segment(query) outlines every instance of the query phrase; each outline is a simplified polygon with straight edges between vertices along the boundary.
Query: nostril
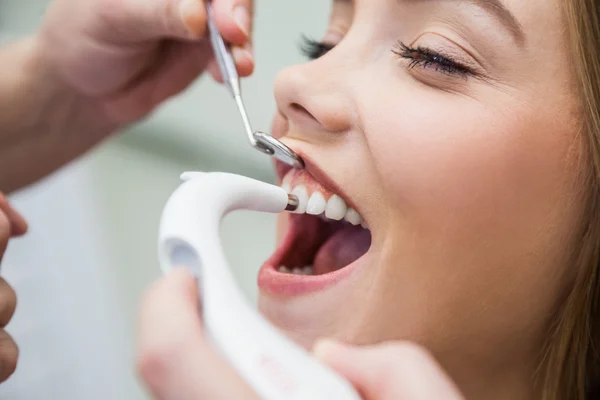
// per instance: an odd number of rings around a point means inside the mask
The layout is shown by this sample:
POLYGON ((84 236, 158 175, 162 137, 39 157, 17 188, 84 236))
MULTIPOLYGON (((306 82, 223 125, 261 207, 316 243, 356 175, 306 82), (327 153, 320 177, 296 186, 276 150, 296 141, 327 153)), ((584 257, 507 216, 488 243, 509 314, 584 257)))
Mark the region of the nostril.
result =
POLYGON ((287 122, 289 127, 295 126, 294 129, 302 127, 313 130, 332 132, 343 132, 349 129, 349 125, 351 122, 351 118, 337 99, 329 98, 322 96, 319 97, 315 96, 308 101, 304 102, 299 101, 295 102, 287 102, 285 108, 281 110, 287 122))
POLYGON ((306 108, 301 105, 297 103, 291 103, 290 106, 292 112, 302 115, 306 116, 314 120, 316 120, 316 119, 306 108))

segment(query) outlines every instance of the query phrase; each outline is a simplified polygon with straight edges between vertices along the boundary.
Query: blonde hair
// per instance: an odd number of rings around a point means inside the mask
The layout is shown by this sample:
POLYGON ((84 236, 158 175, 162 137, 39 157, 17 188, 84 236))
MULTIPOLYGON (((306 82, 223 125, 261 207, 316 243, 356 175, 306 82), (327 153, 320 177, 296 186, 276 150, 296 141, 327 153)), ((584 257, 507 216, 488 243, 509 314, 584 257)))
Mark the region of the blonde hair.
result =
POLYGON ((588 189, 584 230, 577 264, 579 268, 574 285, 558 315, 545 360, 543 395, 544 400, 588 400, 600 398, 600 58, 597 53, 600 48, 600 0, 561 0, 564 4, 568 26, 569 39, 567 43, 571 50, 574 63, 577 89, 580 94, 581 120, 581 132, 586 150, 584 157, 588 167, 583 181, 588 189))

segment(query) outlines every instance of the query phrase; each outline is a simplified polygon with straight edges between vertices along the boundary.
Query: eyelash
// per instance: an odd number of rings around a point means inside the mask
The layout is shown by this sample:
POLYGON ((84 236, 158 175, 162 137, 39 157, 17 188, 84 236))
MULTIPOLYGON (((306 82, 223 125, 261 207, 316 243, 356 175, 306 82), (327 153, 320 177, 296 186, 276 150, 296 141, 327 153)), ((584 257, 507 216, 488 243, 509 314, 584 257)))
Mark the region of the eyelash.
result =
POLYGON ((423 47, 412 48, 407 46, 402 42, 398 42, 392 51, 399 57, 410 61, 408 67, 412 69, 418 66, 425 68, 432 68, 440 72, 451 75, 455 75, 463 77, 474 76, 476 75, 471 69, 454 60, 450 57, 423 47))
MULTIPOLYGON (((432 68, 440 72, 450 75, 465 77, 477 75, 471 69, 454 60, 450 57, 423 47, 412 48, 407 46, 402 42, 398 42, 392 52, 399 57, 410 61, 408 67, 411 69, 419 66, 425 68, 432 68)), ((302 42, 300 46, 300 50, 308 59, 313 60, 318 59, 335 47, 332 45, 314 40, 306 37, 302 37, 302 42)))
POLYGON ((314 60, 319 58, 323 56, 328 52, 334 48, 334 45, 329 44, 311 39, 305 36, 301 37, 300 52, 310 60, 314 60))

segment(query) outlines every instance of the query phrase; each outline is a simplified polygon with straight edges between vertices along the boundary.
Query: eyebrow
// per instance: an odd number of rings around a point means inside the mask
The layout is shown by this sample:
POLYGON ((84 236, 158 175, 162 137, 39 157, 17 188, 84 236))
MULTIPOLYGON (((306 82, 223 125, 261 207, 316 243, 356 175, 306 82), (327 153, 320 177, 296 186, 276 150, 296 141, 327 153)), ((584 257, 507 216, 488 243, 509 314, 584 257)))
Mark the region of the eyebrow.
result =
POLYGON ((513 36, 517 42, 522 46, 525 42, 525 35, 522 26, 506 6, 499 0, 468 0, 472 3, 474 3, 495 16, 513 36))
MULTIPOLYGON (((514 15, 500 0, 466 0, 466 1, 479 7, 491 14, 509 31, 517 43, 522 46, 525 42, 525 36, 523 28, 514 15)), ((461 2, 465 0, 453 0, 456 2, 461 2)), ((408 0, 411 1, 427 1, 425 0, 408 0)), ((398 2, 402 2, 404 0, 398 0, 398 2)), ((443 0, 436 0, 441 1, 443 0)))

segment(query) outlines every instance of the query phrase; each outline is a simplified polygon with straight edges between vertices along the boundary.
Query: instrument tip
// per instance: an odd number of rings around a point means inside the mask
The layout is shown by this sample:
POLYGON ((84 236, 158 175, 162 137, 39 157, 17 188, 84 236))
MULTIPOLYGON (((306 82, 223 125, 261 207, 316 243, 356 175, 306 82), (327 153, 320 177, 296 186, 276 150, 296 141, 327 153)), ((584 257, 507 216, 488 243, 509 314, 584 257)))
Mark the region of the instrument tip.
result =
POLYGON ((284 209, 287 211, 294 211, 298 208, 299 204, 299 200, 298 197, 292 194, 288 194, 288 204, 286 208, 284 209))

